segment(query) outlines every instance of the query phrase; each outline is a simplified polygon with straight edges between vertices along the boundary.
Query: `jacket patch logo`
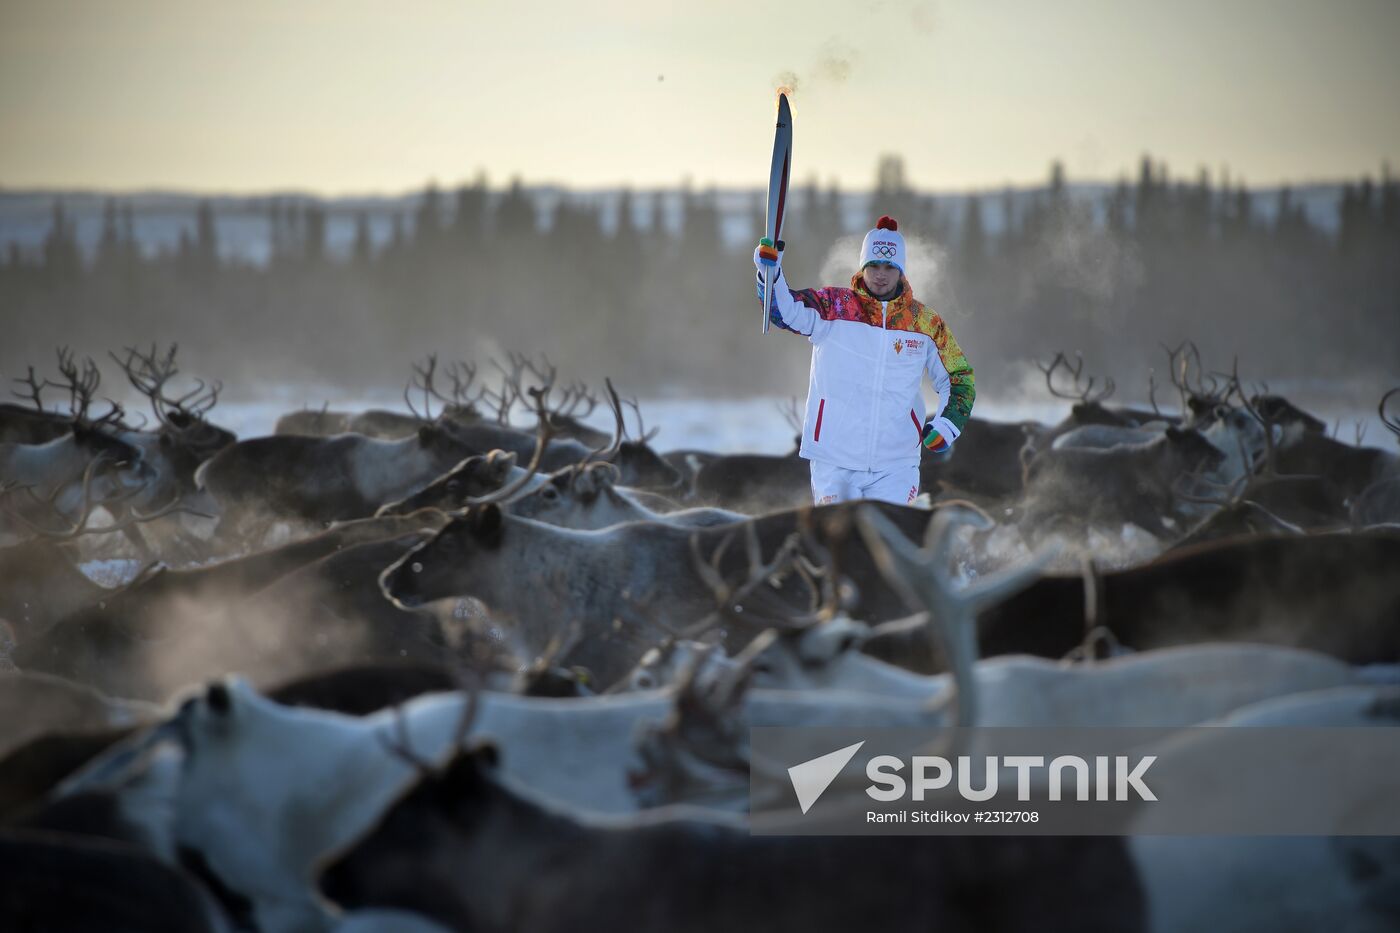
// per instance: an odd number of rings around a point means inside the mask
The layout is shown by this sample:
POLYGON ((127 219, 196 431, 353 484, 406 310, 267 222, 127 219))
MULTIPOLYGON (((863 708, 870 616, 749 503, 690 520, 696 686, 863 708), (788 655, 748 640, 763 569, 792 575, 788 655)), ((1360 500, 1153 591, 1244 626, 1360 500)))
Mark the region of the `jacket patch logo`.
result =
POLYGON ((921 340, 914 338, 907 338, 904 342, 907 347, 912 350, 918 350, 921 346, 921 340))
POLYGON ((904 346, 904 342, 897 338, 893 345, 896 354, 899 354, 902 350, 904 346))

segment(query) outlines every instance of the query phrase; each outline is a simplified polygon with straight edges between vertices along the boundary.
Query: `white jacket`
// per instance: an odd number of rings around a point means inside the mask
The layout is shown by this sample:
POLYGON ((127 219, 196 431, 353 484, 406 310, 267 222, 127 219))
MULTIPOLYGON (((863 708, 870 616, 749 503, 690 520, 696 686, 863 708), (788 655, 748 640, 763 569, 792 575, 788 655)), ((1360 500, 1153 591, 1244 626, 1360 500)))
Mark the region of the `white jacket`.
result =
POLYGON ((925 411, 921 390, 923 373, 928 373, 939 399, 935 426, 951 445, 969 418, 975 396, 974 373, 941 317, 914 299, 907 279, 901 277, 901 290, 889 301, 878 301, 865 290, 859 275, 853 277, 851 288, 832 287, 791 291, 779 270, 769 311, 771 321, 780 327, 808 337, 814 347, 800 456, 854 470, 883 470, 920 462, 925 411))

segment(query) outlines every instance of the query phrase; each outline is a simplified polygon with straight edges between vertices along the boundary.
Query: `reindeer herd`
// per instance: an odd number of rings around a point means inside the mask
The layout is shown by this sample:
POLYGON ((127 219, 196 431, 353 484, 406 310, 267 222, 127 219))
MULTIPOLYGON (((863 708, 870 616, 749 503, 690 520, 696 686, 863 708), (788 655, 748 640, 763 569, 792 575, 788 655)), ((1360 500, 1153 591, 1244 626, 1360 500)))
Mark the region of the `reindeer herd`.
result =
MULTIPOLYGON (((1400 927, 1400 847, 1392 837, 1162 837, 1146 818, 1127 836, 761 836, 748 833, 751 726, 918 727, 940 736, 955 726, 1197 726, 1314 725, 1369 727, 1385 742, 1400 729, 1400 450, 1346 442, 1291 400, 1204 365, 1193 344, 1166 350, 1175 404, 1137 408, 1108 404, 1114 388, 1062 354, 1041 366, 1049 393, 1069 404, 1060 423, 971 421, 950 456, 925 460, 918 508, 865 502, 813 507, 800 457, 657 449, 637 406, 604 382, 611 433, 587 425, 601 398, 579 382, 561 388, 554 365, 513 354, 486 369, 428 359, 414 366, 402 411, 288 412, 269 436, 240 439, 214 422, 221 385, 181 375, 174 345, 109 355, 150 417, 103 397, 101 365, 61 348, 55 377, 29 371, 0 414, 0 928, 7 930, 527 931, 582 930, 1392 930, 1400 927)), ((1400 387, 1378 400, 1381 422, 1400 440, 1400 387)), ((1204 739, 1187 738, 1159 754, 1205 754, 1204 739)), ((1378 775, 1372 793, 1393 794, 1393 775, 1378 775)))

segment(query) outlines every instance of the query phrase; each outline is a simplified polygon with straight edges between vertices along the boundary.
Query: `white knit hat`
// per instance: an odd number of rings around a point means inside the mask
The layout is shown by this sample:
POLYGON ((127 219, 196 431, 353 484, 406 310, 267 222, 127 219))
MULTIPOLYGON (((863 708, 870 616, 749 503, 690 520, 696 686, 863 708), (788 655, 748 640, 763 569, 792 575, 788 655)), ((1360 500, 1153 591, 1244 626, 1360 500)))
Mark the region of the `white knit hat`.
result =
POLYGON ((860 264, 861 269, 871 262, 889 262, 897 266, 902 273, 906 273, 906 252, 904 239, 898 231, 897 222, 886 214, 878 220, 876 227, 867 233, 862 244, 860 264))

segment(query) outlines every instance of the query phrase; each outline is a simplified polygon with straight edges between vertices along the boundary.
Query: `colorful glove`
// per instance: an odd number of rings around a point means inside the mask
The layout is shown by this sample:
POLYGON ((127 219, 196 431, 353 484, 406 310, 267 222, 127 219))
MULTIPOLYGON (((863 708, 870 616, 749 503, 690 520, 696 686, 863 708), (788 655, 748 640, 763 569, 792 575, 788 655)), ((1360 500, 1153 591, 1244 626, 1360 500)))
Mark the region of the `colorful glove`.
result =
POLYGON ((947 419, 943 417, 934 417, 925 423, 922 439, 923 446, 935 454, 944 455, 950 452, 952 445, 961 432, 947 419))
POLYGON ((756 269, 756 292, 761 302, 763 295, 763 275, 765 267, 775 270, 774 281, 780 276, 782 255, 785 245, 783 240, 777 241, 776 248, 766 236, 760 242, 754 253, 754 262, 756 269))

